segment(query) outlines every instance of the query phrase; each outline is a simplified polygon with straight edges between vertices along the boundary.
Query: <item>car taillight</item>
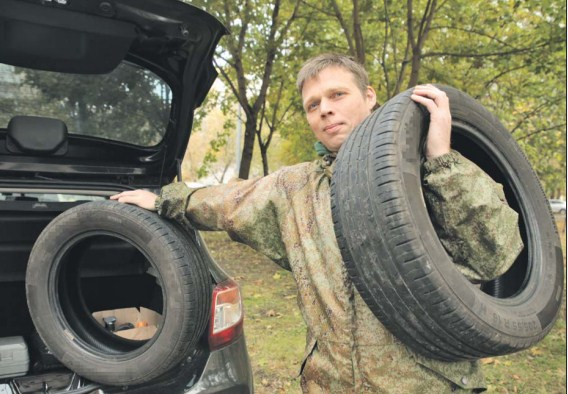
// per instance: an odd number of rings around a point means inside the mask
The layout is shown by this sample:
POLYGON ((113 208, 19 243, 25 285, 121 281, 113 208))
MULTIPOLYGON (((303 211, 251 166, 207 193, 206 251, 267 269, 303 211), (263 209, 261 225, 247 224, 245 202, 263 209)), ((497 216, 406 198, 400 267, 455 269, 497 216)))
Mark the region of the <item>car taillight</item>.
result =
POLYGON ((209 326, 209 341, 210 349, 215 350, 228 344, 241 335, 243 328, 243 309, 241 296, 239 286, 233 280, 229 279, 217 285, 213 292, 213 300, 211 318, 209 326))

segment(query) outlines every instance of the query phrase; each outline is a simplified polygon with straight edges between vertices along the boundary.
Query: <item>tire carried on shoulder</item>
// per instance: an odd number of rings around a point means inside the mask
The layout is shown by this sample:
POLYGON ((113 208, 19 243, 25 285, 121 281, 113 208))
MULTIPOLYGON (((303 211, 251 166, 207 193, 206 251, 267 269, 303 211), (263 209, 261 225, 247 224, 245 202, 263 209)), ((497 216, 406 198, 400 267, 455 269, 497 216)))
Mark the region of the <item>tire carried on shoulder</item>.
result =
POLYGON ((499 121, 474 99, 453 88, 438 85, 449 97, 452 119, 452 147, 481 168, 497 182, 502 183, 509 206, 519 213, 519 227, 525 247, 511 268, 502 276, 481 286, 473 285, 458 271, 437 237, 424 200, 421 182, 422 149, 429 123, 427 112, 410 99, 411 90, 399 94, 366 119, 348 138, 339 152, 332 179, 332 213, 338 243, 350 277, 366 303, 387 329, 412 349, 428 357, 446 361, 471 360, 510 353, 525 349, 539 341, 551 330, 561 305, 563 292, 563 257, 558 235, 546 197, 530 164, 510 134, 499 121))
POLYGON ((65 366, 84 377, 103 384, 127 386, 144 383, 155 379, 174 367, 191 354, 207 325, 211 304, 211 281, 208 269, 193 241, 175 224, 165 221, 157 215, 140 208, 112 201, 89 202, 72 208, 54 219, 42 232, 32 250, 26 276, 26 290, 31 317, 38 332, 50 350, 65 366), (92 317, 93 310, 89 307, 82 288, 86 284, 81 271, 86 249, 92 251, 91 245, 102 238, 122 243, 136 252, 145 265, 149 282, 161 293, 161 320, 157 325, 157 332, 148 340, 125 339, 108 331, 92 317))

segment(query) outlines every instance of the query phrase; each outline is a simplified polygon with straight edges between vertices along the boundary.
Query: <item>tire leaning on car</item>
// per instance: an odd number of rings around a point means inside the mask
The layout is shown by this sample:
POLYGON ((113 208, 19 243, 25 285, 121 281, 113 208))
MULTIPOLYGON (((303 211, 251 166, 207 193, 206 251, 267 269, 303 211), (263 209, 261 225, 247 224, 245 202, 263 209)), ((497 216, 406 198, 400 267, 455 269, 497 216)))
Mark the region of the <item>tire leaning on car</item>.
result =
POLYGON ((525 247, 511 268, 504 275, 479 287, 469 282, 456 268, 437 237, 424 200, 421 184, 422 151, 429 122, 427 111, 410 100, 410 90, 395 96, 369 117, 353 132, 339 151, 332 179, 332 213, 339 246, 351 279, 371 310, 392 333, 408 346, 425 356, 445 361, 470 360, 510 353, 525 349, 539 341, 551 330, 562 302, 563 286, 563 257, 558 235, 546 197, 535 174, 526 158, 510 134, 499 121, 474 99, 453 88, 438 85, 449 96, 452 118, 452 147, 477 165, 503 186, 509 205, 519 213, 519 226, 525 247))
POLYGON ((208 269, 192 241, 174 224, 165 221, 155 214, 137 207, 110 201, 101 201, 82 204, 66 211, 54 219, 39 236, 31 252, 26 277, 26 290, 29 309, 36 329, 53 354, 66 366, 80 375, 96 382, 112 385, 135 385, 150 381, 160 376, 183 360, 195 347, 207 324, 211 303, 211 282, 208 269), (126 340, 104 330, 92 317, 82 296, 78 265, 81 242, 87 242, 91 238, 100 236, 118 238, 131 244, 147 259, 158 282, 161 286, 163 305, 161 320, 157 333, 147 341, 126 340))

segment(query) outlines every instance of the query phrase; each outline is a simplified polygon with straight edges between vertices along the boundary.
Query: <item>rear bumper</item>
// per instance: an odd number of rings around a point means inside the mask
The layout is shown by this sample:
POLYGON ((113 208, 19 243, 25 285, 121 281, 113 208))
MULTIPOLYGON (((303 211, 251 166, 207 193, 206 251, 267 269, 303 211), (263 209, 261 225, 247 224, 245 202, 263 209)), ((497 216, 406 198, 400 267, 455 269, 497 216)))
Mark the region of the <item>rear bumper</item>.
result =
POLYGON ((200 378, 197 382, 184 392, 186 394, 208 394, 219 393, 243 394, 253 393, 253 381, 251 368, 244 335, 228 346, 210 353, 209 357, 200 378))

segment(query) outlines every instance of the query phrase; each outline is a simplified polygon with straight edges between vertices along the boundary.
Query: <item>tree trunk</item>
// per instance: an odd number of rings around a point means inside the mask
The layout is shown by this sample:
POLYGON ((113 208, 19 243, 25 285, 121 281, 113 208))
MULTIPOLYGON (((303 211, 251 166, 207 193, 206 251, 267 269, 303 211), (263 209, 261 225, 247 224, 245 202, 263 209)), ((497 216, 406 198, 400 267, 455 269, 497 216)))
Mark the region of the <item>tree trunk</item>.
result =
POLYGON ((356 53, 357 59, 359 63, 365 66, 366 61, 365 46, 363 34, 361 25, 360 16, 360 9, 358 0, 353 0, 353 10, 352 14, 353 24, 353 35, 355 43, 356 53))
POLYGON ((416 48, 413 52, 413 53, 411 61, 411 69, 410 76, 408 84, 408 88, 412 87, 416 85, 417 85, 419 79, 421 64, 421 50, 420 48, 416 48))
POLYGON ((247 112, 247 117, 245 125, 245 132, 242 155, 241 160, 241 164, 239 170, 239 178, 244 179, 248 179, 252 160, 254 147, 256 132, 256 114, 250 114, 250 112, 247 112))
POLYGON ((266 176, 269 174, 268 160, 267 155, 267 147, 265 147, 261 146, 260 151, 261 149, 261 153, 263 168, 263 175, 266 176))

